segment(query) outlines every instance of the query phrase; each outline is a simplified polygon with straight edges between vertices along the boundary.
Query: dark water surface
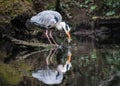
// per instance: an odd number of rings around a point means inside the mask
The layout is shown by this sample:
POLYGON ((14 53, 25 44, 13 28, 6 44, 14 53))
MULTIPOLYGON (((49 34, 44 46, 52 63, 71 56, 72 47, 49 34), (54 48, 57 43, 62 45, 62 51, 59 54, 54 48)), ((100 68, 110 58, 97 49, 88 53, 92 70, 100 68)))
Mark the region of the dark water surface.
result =
POLYGON ((3 56, 7 58, 1 58, 0 71, 0 86, 48 86, 48 84, 55 84, 55 86, 120 86, 120 28, 118 25, 112 26, 106 26, 102 25, 98 28, 97 28, 93 34, 86 35, 79 35, 81 34, 76 35, 72 35, 72 42, 63 46, 47 49, 28 47, 24 47, 19 45, 9 44, 9 42, 3 41, 1 45, 8 45, 6 46, 1 46, 2 50, 1 53, 7 50, 8 49, 10 53, 8 54, 4 53, 8 56, 3 56), (65 65, 69 55, 70 52, 72 54, 71 59, 71 65, 70 69, 63 73, 59 72, 58 72, 57 68, 59 64, 65 65), (14 45, 12 49, 10 51, 9 48, 13 45, 14 45), (29 56, 24 57, 26 53, 29 56), (51 58, 46 58, 48 57, 52 57, 52 60, 50 61, 51 58), (32 56, 28 54, 33 53, 32 56), (48 66, 46 62, 46 61, 48 61, 48 66))

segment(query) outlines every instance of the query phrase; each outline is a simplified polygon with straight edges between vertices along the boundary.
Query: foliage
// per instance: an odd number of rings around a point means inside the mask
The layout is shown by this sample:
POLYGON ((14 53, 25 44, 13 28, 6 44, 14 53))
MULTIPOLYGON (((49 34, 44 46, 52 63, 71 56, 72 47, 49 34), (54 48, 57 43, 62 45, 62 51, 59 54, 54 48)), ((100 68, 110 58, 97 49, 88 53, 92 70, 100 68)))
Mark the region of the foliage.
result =
POLYGON ((119 65, 120 65, 120 51, 117 52, 113 51, 112 52, 108 52, 110 53, 106 56, 107 62, 108 60, 108 64, 119 65))
MULTIPOLYGON (((86 8, 88 11, 88 13, 93 13, 97 11, 100 11, 101 9, 101 14, 108 16, 116 15, 117 11, 119 12, 120 4, 120 0, 103 0, 99 2, 103 2, 101 3, 98 2, 100 1, 88 0, 79 1, 75 0, 63 0, 65 1, 61 1, 60 8, 63 10, 61 11, 66 11, 70 9, 72 7, 82 8, 86 8)), ((54 10, 55 8, 55 3, 49 3, 45 8, 54 10)))
POLYGON ((74 6, 72 7, 84 8, 88 9, 88 13, 94 13, 96 11, 100 11, 102 8, 101 14, 103 14, 107 16, 117 15, 116 14, 118 11, 119 13, 120 4, 120 0, 103 0, 99 2, 103 2, 101 3, 98 2, 100 1, 88 0, 79 1, 73 0, 65 0, 63 3, 62 1, 61 8, 66 9, 66 8, 69 9, 69 7, 74 6))
POLYGON ((13 1, 9 0, 0 0, 0 14, 3 16, 0 16, 0 20, 3 22, 7 22, 6 23, 10 22, 10 20, 23 13, 31 9, 32 3, 31 5, 31 0, 24 1, 18 0, 11 0, 13 1))
POLYGON ((92 0, 84 0, 84 2, 80 4, 81 9, 82 8, 86 8, 90 10, 89 11, 90 13, 94 12, 97 8, 97 5, 93 3, 95 2, 92 0))
POLYGON ((55 3, 48 3, 45 7, 45 9, 51 10, 55 10, 55 3))
POLYGON ((16 84, 20 81, 21 77, 21 74, 20 74, 13 68, 9 65, 1 63, 0 64, 0 78, 2 78, 4 82, 4 83, 9 84, 16 84))
POLYGON ((120 7, 120 0, 104 0, 104 4, 106 8, 105 12, 103 13, 107 16, 111 16, 116 14, 117 9, 119 9, 120 7))
MULTIPOLYGON (((25 71, 30 71, 32 67, 25 64, 27 63, 23 62, 20 62, 13 65, 11 64, 12 65, 2 63, 1 61, 0 64, 0 80, 1 78, 4 83, 4 84, 8 85, 7 84, 11 85, 15 85, 19 83, 22 79, 22 78, 25 74, 25 71)), ((29 76, 28 74, 27 76, 29 76)))

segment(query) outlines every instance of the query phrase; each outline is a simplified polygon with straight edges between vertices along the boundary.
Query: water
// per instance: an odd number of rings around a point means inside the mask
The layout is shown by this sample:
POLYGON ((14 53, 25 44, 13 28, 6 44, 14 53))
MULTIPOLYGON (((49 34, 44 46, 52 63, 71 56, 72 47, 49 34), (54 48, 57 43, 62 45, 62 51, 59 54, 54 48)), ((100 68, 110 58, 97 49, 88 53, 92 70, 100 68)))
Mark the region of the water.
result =
POLYGON ((0 76, 0 80, 1 86, 31 86, 46 86, 50 84, 50 85, 61 86, 119 86, 120 84, 120 37, 119 33, 120 31, 120 27, 118 26, 112 26, 114 27, 101 25, 96 29, 94 33, 88 34, 82 34, 72 35, 72 42, 69 44, 67 44, 66 41, 64 46, 57 47, 54 47, 46 49, 36 47, 32 47, 19 45, 15 45, 6 39, 3 40, 1 44, 1 49, 0 76), (2 58, 3 56, 2 55, 7 58, 2 58))

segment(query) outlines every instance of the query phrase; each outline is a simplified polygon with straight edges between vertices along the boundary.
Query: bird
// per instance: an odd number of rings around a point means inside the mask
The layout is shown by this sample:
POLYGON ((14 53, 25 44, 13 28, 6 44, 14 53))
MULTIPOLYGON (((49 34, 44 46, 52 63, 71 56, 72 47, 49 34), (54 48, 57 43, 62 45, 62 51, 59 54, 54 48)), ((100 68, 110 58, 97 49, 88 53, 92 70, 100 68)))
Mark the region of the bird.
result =
POLYGON ((55 45, 58 45, 56 41, 54 39, 52 35, 51 27, 52 28, 56 28, 58 30, 63 30, 68 37, 68 42, 72 41, 71 40, 70 32, 71 28, 69 26, 66 22, 62 21, 62 16, 59 12, 51 10, 45 10, 40 12, 34 16, 31 17, 30 22, 36 24, 34 25, 40 26, 44 28, 45 28, 46 32, 46 36, 50 44, 53 45, 52 40, 51 42, 50 37, 53 41, 55 45), (49 31, 49 36, 48 34, 49 31))

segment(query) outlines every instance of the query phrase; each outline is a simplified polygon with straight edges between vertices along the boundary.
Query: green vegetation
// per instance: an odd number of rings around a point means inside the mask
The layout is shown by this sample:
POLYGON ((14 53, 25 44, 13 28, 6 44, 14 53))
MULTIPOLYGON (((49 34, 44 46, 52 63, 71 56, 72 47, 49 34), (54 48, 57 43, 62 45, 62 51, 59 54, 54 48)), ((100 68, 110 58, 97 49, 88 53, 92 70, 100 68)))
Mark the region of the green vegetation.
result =
POLYGON ((84 8, 88 9, 88 13, 93 13, 97 11, 100 11, 102 15, 107 16, 119 15, 120 1, 120 0, 104 0, 100 1, 88 0, 84 0, 80 2, 81 1, 71 0, 66 0, 63 2, 61 2, 61 8, 64 9, 70 9, 68 8, 72 6, 73 7, 84 8))
POLYGON ((107 16, 111 16, 116 14, 117 12, 118 10, 119 12, 120 4, 120 0, 104 0, 105 9, 104 14, 107 16))
POLYGON ((45 9, 51 10, 55 10, 55 5, 57 4, 53 3, 48 3, 45 7, 45 9))
POLYGON ((2 80, 4 84, 4 86, 7 85, 5 86, 12 85, 16 85, 17 84, 22 80, 23 76, 32 76, 30 74, 30 69, 31 71, 32 67, 25 64, 25 62, 23 62, 15 63, 14 65, 10 64, 12 65, 2 63, 1 61, 0 63, 0 81, 2 78, 2 80), (27 75, 26 74, 25 72, 27 72, 27 75))
POLYGON ((0 64, 0 78, 2 78, 2 80, 3 80, 5 84, 11 84, 9 85, 16 84, 21 80, 22 76, 19 72, 9 65, 1 63, 0 64))
POLYGON ((30 1, 32 0, 25 1, 27 0, 23 1, 19 0, 11 0, 13 1, 9 0, 0 0, 0 14, 4 16, 1 16, 0 18, 1 22, 6 22, 6 23, 10 22, 10 20, 23 13, 29 10, 30 9, 32 8, 29 6, 33 6, 32 5, 30 1))
POLYGON ((108 64, 116 65, 120 66, 120 51, 116 52, 118 51, 111 51, 113 52, 109 52, 109 53, 106 57, 106 58, 108 62, 108 64))

